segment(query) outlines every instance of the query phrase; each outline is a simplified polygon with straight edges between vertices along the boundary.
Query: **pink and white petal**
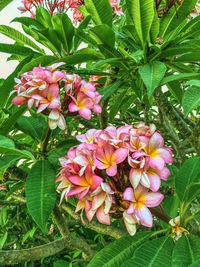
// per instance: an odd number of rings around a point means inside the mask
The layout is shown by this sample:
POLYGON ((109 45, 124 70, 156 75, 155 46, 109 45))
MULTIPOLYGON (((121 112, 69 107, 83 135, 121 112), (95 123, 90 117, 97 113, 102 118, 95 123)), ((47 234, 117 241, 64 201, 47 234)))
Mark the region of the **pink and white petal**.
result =
POLYGON ((127 187, 129 188, 126 188, 123 194, 124 201, 125 200, 132 202, 133 200, 134 195, 133 190, 131 187, 127 187))
POLYGON ((124 148, 120 148, 118 149, 114 152, 113 156, 116 157, 116 163, 118 164, 122 162, 127 158, 128 154, 128 149, 124 148))
POLYGON ((55 84, 51 84, 49 87, 48 98, 52 98, 50 99, 54 98, 58 98, 59 96, 59 89, 60 91, 58 83, 53 83, 55 84))
POLYGON ((163 137, 157 132, 155 132, 151 137, 149 142, 149 146, 152 148, 159 148, 163 147, 164 143, 163 137))
POLYGON ((135 213, 137 217, 138 217, 141 222, 141 224, 147 227, 152 227, 153 221, 152 215, 150 211, 147 207, 143 206, 143 207, 139 209, 135 209, 135 213))
POLYGON ((135 194, 142 195, 143 195, 147 193, 149 189, 145 187, 140 184, 139 183, 138 187, 133 191, 137 193, 135 194))
POLYGON ((89 209, 89 210, 84 211, 86 212, 86 216, 89 222, 91 222, 91 221, 93 218, 96 212, 96 210, 89 209))
POLYGON ((57 120, 59 119, 60 115, 59 111, 57 110, 52 110, 49 115, 49 119, 54 120, 58 121, 57 120))
POLYGON ((81 166, 87 166, 89 163, 86 157, 82 155, 80 155, 76 156, 73 160, 73 162, 74 162, 80 165, 81 166))
POLYGON ((149 166, 154 169, 158 170, 162 170, 164 168, 165 164, 164 160, 160 157, 158 156, 159 157, 149 158, 149 166))
POLYGON ((88 186, 88 184, 84 177, 83 176, 81 177, 77 175, 72 175, 74 176, 69 176, 68 179, 72 184, 82 186, 88 186))
POLYGON ((79 109, 77 105, 73 102, 71 102, 68 107, 68 110, 71 112, 75 112, 79 111, 79 109))
POLYGON ((140 182, 142 174, 142 171, 139 169, 134 169, 132 168, 130 172, 129 178, 132 186, 133 186, 134 189, 137 188, 137 187, 140 182))
POLYGON ((68 194, 66 195, 69 197, 79 194, 85 190, 87 188, 83 187, 75 187, 74 189, 70 190, 68 194))
POLYGON ((34 103, 34 99, 30 98, 32 99, 29 99, 27 103, 28 109, 31 109, 34 103))
POLYGON ((102 206, 97 210, 96 215, 98 221, 103 224, 110 225, 110 218, 109 214, 105 214, 104 210, 104 206, 102 206))
POLYGON ((167 163, 172 163, 173 161, 172 154, 170 150, 169 149, 161 148, 159 149, 158 149, 160 157, 162 157, 166 164, 167 163))
POLYGON ((133 214, 135 210, 134 207, 135 206, 131 203, 129 206, 129 208, 127 210, 127 214, 133 214))
POLYGON ((61 130, 65 130, 66 128, 66 122, 64 117, 61 113, 58 121, 58 126, 61 130))
POLYGON ((86 134, 79 134, 81 135, 76 135, 76 139, 81 142, 86 142, 87 140, 86 134))
POLYGON ((90 186, 87 187, 89 188, 85 188, 85 190, 80 193, 79 198, 81 200, 87 195, 90 189, 90 186))
POLYGON ((160 187, 161 183, 160 177, 155 173, 151 172, 152 173, 148 173, 148 177, 150 182, 150 188, 153 192, 157 192, 160 187))
POLYGON ((102 113, 102 107, 100 105, 96 104, 93 106, 93 112, 100 113, 102 113))
POLYGON ((165 167, 161 170, 157 172, 159 173, 158 174, 162 180, 167 180, 170 175, 171 174, 169 169, 165 167))
POLYGON ((142 174, 140 183, 145 187, 148 188, 150 188, 150 181, 146 173, 144 171, 142 174))
POLYGON ((92 210, 96 210, 97 209, 104 203, 106 196, 105 192, 101 192, 101 193, 95 196, 94 197, 92 203, 92 210))
POLYGON ((115 164, 106 169, 106 171, 107 175, 111 176, 115 176, 117 173, 117 165, 115 164))
POLYGON ((145 205, 148 207, 155 207, 159 205, 162 201, 164 199, 164 195, 158 192, 154 193, 156 192, 149 192, 145 194, 145 200, 146 198, 145 205))
POLYGON ((95 158, 94 162, 97 168, 101 170, 106 169, 107 166, 103 163, 100 161, 96 159, 95 158))
MULTIPOLYGON (((45 104, 40 104, 37 110, 37 113, 39 113, 45 110, 49 105, 49 103, 45 104)), ((33 99, 33 101, 34 101, 34 100, 33 99)))
POLYGON ((105 214, 108 214, 112 206, 112 197, 106 197, 105 202, 105 206, 104 210, 105 214))
POLYGON ((91 110, 87 108, 85 108, 80 110, 79 111, 79 115, 85 119, 88 120, 90 120, 92 116, 91 110))

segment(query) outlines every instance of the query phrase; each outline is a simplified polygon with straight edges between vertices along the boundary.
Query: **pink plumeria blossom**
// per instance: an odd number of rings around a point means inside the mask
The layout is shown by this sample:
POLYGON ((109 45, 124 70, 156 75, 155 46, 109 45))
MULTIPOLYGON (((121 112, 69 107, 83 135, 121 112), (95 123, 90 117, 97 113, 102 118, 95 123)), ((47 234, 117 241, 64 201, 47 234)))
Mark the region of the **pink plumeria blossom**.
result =
MULTIPOLYGON (((165 146, 162 136, 156 131, 154 125, 147 126, 142 123, 135 126, 127 125, 116 128, 111 125, 102 130, 94 129, 90 129, 84 134, 77 135, 77 140, 82 143, 70 149, 65 157, 60 160, 62 168, 59 174, 58 181, 61 182, 61 188, 66 199, 72 196, 76 197, 78 200, 76 212, 81 210, 81 218, 84 223, 83 214, 84 211, 89 222, 95 217, 100 223, 107 224, 111 224, 111 217, 115 215, 123 217, 124 223, 130 235, 134 235, 136 231, 136 225, 141 224, 147 227, 151 227, 153 221, 151 212, 149 208, 158 206, 162 201, 164 196, 158 192, 161 185, 161 180, 167 180, 170 174, 170 172, 166 166, 167 164, 172 163, 172 152, 169 148, 165 146), (69 186, 65 187, 66 183, 69 186)), ((75 86, 77 92, 84 94, 84 92, 80 92, 81 82, 78 80, 75 86)), ((86 94, 84 97, 89 98, 86 94)))
POLYGON ((162 201, 164 197, 161 193, 159 193, 149 192, 148 189, 140 185, 134 190, 130 187, 126 188, 126 189, 123 195, 125 200, 130 202, 130 205, 127 211, 128 214, 135 214, 140 221, 142 225, 149 227, 152 227, 153 219, 152 220, 152 215, 148 207, 155 207, 159 205, 162 201))
POLYGON ((108 144, 105 148, 98 148, 96 152, 96 156, 95 163, 97 167, 101 170, 106 169, 106 173, 110 176, 115 176, 117 173, 117 165, 125 160, 128 154, 128 150, 124 148, 120 148, 116 150, 112 146, 108 144))

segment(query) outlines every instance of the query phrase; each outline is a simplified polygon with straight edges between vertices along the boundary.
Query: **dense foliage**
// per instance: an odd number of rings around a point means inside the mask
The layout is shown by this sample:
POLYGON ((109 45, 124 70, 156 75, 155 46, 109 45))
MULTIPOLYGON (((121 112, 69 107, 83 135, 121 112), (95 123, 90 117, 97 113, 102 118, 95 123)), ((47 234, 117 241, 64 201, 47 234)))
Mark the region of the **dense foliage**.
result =
MULTIPOLYGON (((10 26, 0 25, 0 33, 15 41, 11 44, 0 43, 0 52, 10 54, 8 60, 16 60, 20 63, 7 79, 0 79, 0 254, 0 265, 33 266, 111 266, 191 267, 200 266, 200 124, 199 118, 200 98, 200 18, 198 14, 199 5, 197 0, 144 0, 61 0, 50 1, 46 0, 22 0, 19 10, 26 15, 13 19, 22 25, 23 33, 10 26)), ((0 10, 12 1, 0 1, 0 10)))

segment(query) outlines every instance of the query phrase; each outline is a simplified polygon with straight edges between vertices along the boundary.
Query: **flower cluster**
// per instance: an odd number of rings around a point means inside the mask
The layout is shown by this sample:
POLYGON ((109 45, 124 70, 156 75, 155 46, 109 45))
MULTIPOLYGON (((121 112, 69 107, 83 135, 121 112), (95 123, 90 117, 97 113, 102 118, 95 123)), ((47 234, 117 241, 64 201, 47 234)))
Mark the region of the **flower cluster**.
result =
POLYGON ((13 98, 12 103, 18 106, 25 104, 30 108, 35 107, 38 113, 48 114, 49 124, 50 129, 54 129, 58 126, 60 129, 64 130, 66 126, 64 115, 66 116, 70 113, 79 113, 80 116, 88 120, 90 120, 92 116, 92 111, 101 114, 102 110, 99 104, 102 96, 96 91, 96 87, 91 82, 87 82, 77 75, 73 75, 56 69, 66 63, 59 63, 46 67, 39 66, 28 72, 21 75, 21 79, 15 79, 16 83, 15 90, 17 96, 13 98))
MULTIPOLYGON (((35 18, 35 13, 36 9, 40 7, 44 7, 48 10, 51 15, 53 15, 57 13, 67 12, 69 10, 71 11, 74 23, 81 22, 84 18, 84 16, 79 9, 83 4, 84 6, 84 0, 34 0, 21 0, 22 6, 18 8, 22 13, 23 13, 27 12, 31 14, 31 17, 35 18)), ((114 14, 119 15, 123 15, 123 12, 120 6, 120 0, 110 0, 110 4, 113 9, 114 14)))
POLYGON ((156 130, 154 125, 148 127, 142 123, 135 126, 127 125, 117 128, 113 126, 109 126, 103 130, 92 129, 83 134, 75 136, 82 143, 70 149, 65 157, 59 159, 62 167, 57 180, 59 182, 58 189, 62 191, 61 201, 65 196, 66 200, 70 197, 76 197, 78 200, 76 211, 85 211, 86 217, 90 222, 95 215, 100 224, 110 224, 110 217, 123 217, 128 232, 132 235, 136 232, 136 224, 141 224, 147 227, 151 227, 153 221, 151 212, 149 208, 158 206, 162 201, 164 196, 158 191, 161 184, 161 180, 167 180, 170 174, 169 170, 166 168, 166 164, 172 163, 172 151, 164 145, 163 137, 156 130))

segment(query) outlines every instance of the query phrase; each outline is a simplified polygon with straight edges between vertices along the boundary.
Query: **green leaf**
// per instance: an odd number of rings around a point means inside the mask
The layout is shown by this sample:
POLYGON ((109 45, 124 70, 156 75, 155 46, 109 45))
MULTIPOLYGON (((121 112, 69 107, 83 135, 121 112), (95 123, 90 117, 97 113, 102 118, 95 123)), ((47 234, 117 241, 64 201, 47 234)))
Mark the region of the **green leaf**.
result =
MULTIPOLYGON (((85 17, 85 18, 80 24, 77 29, 77 31, 81 31, 85 29, 88 25, 91 19, 91 16, 89 15, 85 17)), ((78 48, 82 40, 78 37, 76 33, 75 32, 74 43, 74 50, 76 51, 78 48)))
POLYGON ((14 40, 19 44, 22 45, 26 45, 37 50, 38 51, 42 53, 44 53, 44 51, 39 47, 31 40, 26 36, 17 30, 9 26, 5 25, 0 25, 0 33, 1 33, 10 38, 14 40))
POLYGON ((173 249, 173 241, 171 237, 163 237, 148 241, 135 250, 134 255, 134 256, 123 264, 122 263, 121 267, 133 267, 131 266, 138 267, 156 267, 160 266, 165 267, 170 267, 171 265, 171 257, 173 249))
POLYGON ((19 45, 13 44, 11 44, 7 45, 9 44, 0 43, 0 52, 11 54, 13 54, 27 56, 31 54, 35 54, 36 52, 31 49, 30 48, 19 45))
POLYGON ((46 132, 48 128, 48 124, 45 119, 41 116, 33 117, 34 116, 28 117, 22 116, 24 117, 20 117, 17 122, 17 128, 21 131, 28 135, 29 135, 34 139, 39 140, 43 140, 45 136, 46 132))
POLYGON ((200 106, 200 88, 196 87, 189 87, 185 93, 184 92, 182 103, 185 115, 186 116, 192 111, 196 108, 200 106))
POLYGON ((148 96, 151 96, 156 88, 160 85, 160 83, 163 79, 164 76, 167 69, 166 66, 161 62, 155 61, 151 63, 149 63, 139 68, 139 73, 144 83, 147 88, 147 92, 148 96))
POLYGON ((108 0, 86 0, 84 1, 87 12, 91 15, 91 18, 96 25, 107 24, 108 26, 112 26, 112 10, 111 5, 110 5, 108 0))
POLYGON ((200 60, 200 52, 190 52, 192 53, 187 53, 181 56, 176 58, 174 61, 177 62, 199 62, 200 60))
POLYGON ((99 90, 99 93, 103 95, 103 100, 107 99, 110 96, 116 92, 123 83, 123 82, 119 80, 99 90))
POLYGON ((104 44, 108 46, 109 47, 114 47, 115 41, 115 35, 113 30, 108 25, 104 24, 103 25, 99 25, 94 27, 90 30, 96 38, 95 38, 98 44, 104 44))
POLYGON ((12 74, 10 74, 6 80, 4 82, 0 88, 1 95, 0 100, 0 107, 4 107, 8 99, 8 97, 10 93, 13 88, 15 83, 14 78, 18 76, 19 72, 20 72, 24 65, 32 59, 33 55, 30 55, 22 61, 21 61, 12 74))
POLYGON ((144 233, 137 233, 135 236, 131 237, 129 236, 123 237, 113 242, 97 253, 88 265, 87 267, 95 267, 99 266, 104 267, 121 267, 123 263, 127 261, 133 254, 134 250, 150 237, 151 234, 142 232, 144 233))
POLYGON ((71 51, 72 47, 72 43, 74 35, 74 28, 72 23, 71 22, 71 21, 67 15, 68 14, 61 13, 54 15, 52 18, 53 29, 55 30, 57 35, 58 35, 59 40, 62 44, 63 48, 69 53, 71 51))
POLYGON ((140 0, 126 0, 127 9, 130 16, 135 26, 135 28, 139 38, 142 45, 143 47, 148 38, 149 40, 149 35, 152 23, 153 23, 155 13, 154 12, 154 1, 152 0, 144 0, 146 1, 140 0))
POLYGON ((200 238, 190 235, 187 235, 183 236, 176 242, 175 247, 173 252, 172 263, 172 267, 187 267, 191 264, 196 262, 194 261, 200 260, 200 238))
POLYGON ((195 77, 199 77, 200 75, 200 74, 196 73, 180 73, 182 74, 171 75, 164 78, 160 84, 160 85, 164 85, 170 82, 179 80, 183 80, 195 77))
POLYGON ((7 135, 12 129, 15 125, 15 124, 20 116, 26 111, 27 107, 25 106, 18 107, 20 108, 14 106, 13 109, 12 115, 10 115, 8 119, 6 119, 4 123, 2 125, 0 129, 0 134, 5 135, 7 135))
POLYGON ((150 33, 150 39, 151 43, 154 43, 152 44, 156 43, 157 38, 159 33, 160 24, 159 19, 157 15, 157 12, 153 12, 156 14, 154 14, 154 18, 151 26, 150 33))
POLYGON ((14 0, 0 0, 0 12, 2 10, 14 0))
POLYGON ((54 169, 48 161, 44 160, 40 160, 33 166, 27 178, 26 185, 26 193, 27 207, 30 214, 34 220, 41 229, 42 231, 46 232, 46 224, 48 219, 55 204, 56 198, 55 184, 55 180, 56 174, 54 169))
POLYGON ((189 80, 191 81, 187 81, 186 84, 186 85, 190 85, 198 87, 200 87, 200 80, 189 80))
POLYGON ((8 236, 8 232, 3 233, 5 234, 0 235, 0 249, 1 251, 4 246, 6 242, 8 236))
POLYGON ((188 159, 184 162, 179 171, 176 175, 175 178, 175 184, 176 192, 179 198, 182 202, 185 201, 187 201, 187 198, 191 195, 188 195, 188 190, 189 186, 193 183, 200 174, 200 157, 195 157, 188 159))
POLYGON ((174 30, 177 26, 178 25, 180 25, 183 20, 190 14, 195 5, 197 1, 198 0, 184 0, 182 4, 180 5, 176 5, 176 8, 171 8, 169 12, 161 19, 161 24, 159 36, 162 37, 163 37, 170 32, 174 30))

